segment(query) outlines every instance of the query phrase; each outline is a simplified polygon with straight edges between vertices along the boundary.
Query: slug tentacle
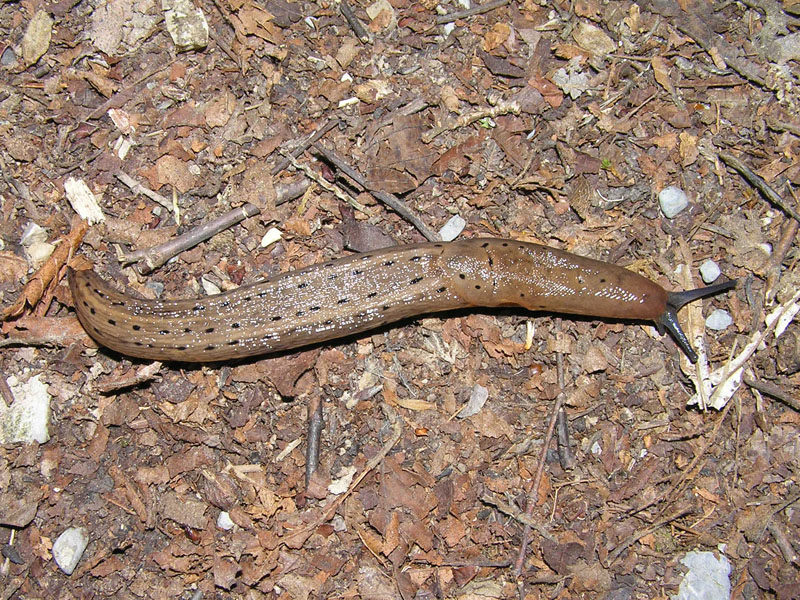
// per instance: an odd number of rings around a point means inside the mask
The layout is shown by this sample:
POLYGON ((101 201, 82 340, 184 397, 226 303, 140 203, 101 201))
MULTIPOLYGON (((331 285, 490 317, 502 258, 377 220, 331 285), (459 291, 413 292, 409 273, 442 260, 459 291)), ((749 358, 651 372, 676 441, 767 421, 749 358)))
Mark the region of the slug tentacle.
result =
POLYGON ((697 362, 698 358, 689 341, 679 324, 677 318, 677 312, 685 305, 698 299, 710 296, 736 287, 737 280, 731 280, 717 284, 686 291, 668 293, 665 311, 655 322, 659 330, 663 335, 664 330, 668 331, 684 353, 693 364, 697 362))
POLYGON ((152 359, 188 362, 211 362, 301 347, 373 329, 398 320, 436 312, 471 307, 519 306, 529 310, 594 316, 599 318, 648 320, 669 331, 692 361, 697 359, 677 321, 676 313, 685 303, 732 287, 733 282, 687 292, 667 293, 660 285, 623 268, 536 244, 501 239, 480 238, 448 243, 431 243, 387 248, 319 264, 220 294, 196 299, 146 300, 120 293, 90 271, 69 272, 70 286, 77 315, 88 334, 100 344, 126 355, 152 359))

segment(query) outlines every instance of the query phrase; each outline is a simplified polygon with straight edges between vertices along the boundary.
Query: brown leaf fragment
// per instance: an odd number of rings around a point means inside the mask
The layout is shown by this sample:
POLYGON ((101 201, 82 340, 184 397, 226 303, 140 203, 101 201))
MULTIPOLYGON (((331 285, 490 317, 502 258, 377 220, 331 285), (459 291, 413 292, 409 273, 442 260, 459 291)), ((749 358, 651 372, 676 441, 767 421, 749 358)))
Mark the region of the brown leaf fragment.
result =
POLYGON ((395 240, 380 228, 365 221, 359 221, 354 218, 354 211, 350 206, 342 205, 340 211, 342 218, 342 223, 341 230, 344 240, 345 246, 350 249, 357 252, 365 252, 396 245, 395 240))
POLYGON ((21 315, 27 306, 34 307, 43 297, 49 286, 55 282, 59 272, 80 245, 89 225, 84 221, 75 218, 72 224, 72 229, 68 235, 62 238, 61 242, 53 253, 28 282, 15 303, 5 309, 0 317, 0 321, 21 315))
POLYGON ((400 544, 399 531, 399 527, 400 523, 399 518, 399 513, 393 510, 385 531, 381 551, 386 557, 400 544))
POLYGON ((653 69, 655 80, 672 96, 674 96, 676 92, 675 88, 669 76, 669 67, 664 59, 660 56, 656 56, 651 59, 651 65, 653 69))
POLYGON ((274 214, 276 196, 269 165, 263 160, 250 160, 241 183, 234 192, 237 202, 254 204, 266 215, 274 214))
POLYGON ((185 193, 196 186, 196 178, 189 169, 189 164, 172 155, 164 155, 157 160, 155 166, 155 181, 149 177, 151 183, 156 190, 167 184, 176 188, 178 192, 185 193))
POLYGON ((525 70, 514 64, 507 59, 498 57, 478 49, 477 53, 489 71, 495 76, 515 78, 521 78, 525 76, 525 70))
POLYGON ((571 590, 580 593, 604 594, 611 589, 611 575, 609 571, 603 568, 599 562, 588 563, 582 558, 567 566, 569 571, 572 575, 571 590))
POLYGON ((174 492, 168 492, 161 498, 161 515, 165 518, 170 519, 180 524, 197 529, 205 529, 208 519, 205 515, 206 505, 203 503, 184 496, 179 495, 174 492))
POLYGON ((215 459, 212 449, 202 446, 200 447, 192 448, 187 451, 182 453, 178 452, 169 457, 165 462, 170 474, 171 479, 181 474, 205 466, 213 465, 215 459))
POLYGON ((290 398, 296 395, 295 385, 303 374, 313 368, 320 350, 315 349, 295 354, 265 359, 253 364, 240 366, 235 369, 232 376, 233 380, 238 381, 251 382, 269 380, 283 397, 290 398))
POLYGON ((214 585, 225 590, 230 590, 236 582, 236 576, 239 570, 238 564, 230 558, 225 558, 215 555, 213 569, 214 581, 214 585))
POLYGON ((76 317, 46 317, 24 316, 4 323, 0 328, 5 343, 33 345, 51 345, 59 347, 66 347, 78 342, 87 347, 96 348, 96 343, 88 336, 76 317))
POLYGON ((53 20, 45 10, 38 10, 28 24, 21 45, 22 55, 26 66, 30 66, 34 64, 46 53, 49 48, 52 34, 53 20))
POLYGON ((9 491, 4 491, 0 496, 0 524, 10 527, 21 528, 26 527, 33 519, 36 515, 39 506, 39 502, 43 495, 42 491, 34 488, 26 488, 20 496, 20 492, 12 493, 9 491))
POLYGON ((130 506, 138 516, 142 523, 147 523, 151 521, 147 508, 131 478, 118 467, 113 466, 109 469, 109 473, 114 480, 117 487, 122 489, 125 497, 128 501, 130 506))

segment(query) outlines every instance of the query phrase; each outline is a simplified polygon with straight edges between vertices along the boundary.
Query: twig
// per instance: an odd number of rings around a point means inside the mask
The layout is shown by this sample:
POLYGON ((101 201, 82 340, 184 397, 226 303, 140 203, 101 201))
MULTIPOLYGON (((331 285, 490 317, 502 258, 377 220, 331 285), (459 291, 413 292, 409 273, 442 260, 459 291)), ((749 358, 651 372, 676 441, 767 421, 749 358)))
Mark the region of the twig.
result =
MULTIPOLYGON (((789 219, 786 222, 782 230, 780 240, 775 244, 768 264, 765 270, 766 278, 765 302, 769 305, 773 302, 778 290, 778 282, 781 276, 783 262, 788 252, 793 245, 800 224, 797 220, 789 219)), ((793 195, 795 201, 798 199, 793 195)))
POLYGON ((312 477, 319 465, 320 447, 321 432, 324 426, 323 419, 323 403, 321 397, 314 396, 308 406, 307 442, 306 453, 306 467, 305 471, 306 483, 306 489, 308 489, 312 477))
MULTIPOLYGON (((144 259, 144 264, 137 267, 138 272, 143 275, 150 273, 181 252, 187 250, 247 218, 259 214, 260 210, 254 204, 247 203, 242 206, 232 209, 226 213, 202 225, 164 243, 150 248, 138 250, 118 257, 121 263, 130 264, 144 259)), ((301 195, 310 184, 308 180, 302 179, 283 186, 276 186, 276 192, 277 198, 274 204, 277 206, 301 195)))
MULTIPOLYGON (((557 416, 563 404, 564 399, 563 388, 563 356, 559 351, 557 358, 559 365, 559 377, 560 391, 559 396, 554 406, 542 448, 536 473, 530 490, 527 497, 526 516, 531 517, 535 506, 546 460, 547 452, 553 436, 557 420, 557 416)), ((525 525, 523 532, 523 536, 516 562, 514 571, 517 577, 521 575, 530 538, 530 526, 525 525)))
POLYGON ((113 174, 116 178, 130 189, 134 194, 141 194, 149 198, 169 211, 172 212, 174 207, 172 201, 152 190, 142 185, 122 170, 118 170, 113 174))
POLYGON ((373 189, 366 181, 364 177, 333 151, 319 144, 315 144, 314 149, 362 188, 370 193, 416 227, 425 238, 430 241, 441 241, 440 236, 428 228, 423 221, 416 216, 401 200, 392 194, 382 191, 373 189))
MULTIPOLYGON (((307 140, 303 142, 297 147, 287 154, 293 158, 297 158, 301 154, 308 148, 315 144, 332 129, 339 125, 339 119, 331 119, 325 123, 310 136, 307 140)), ((284 159, 279 162, 272 168, 271 173, 274 176, 281 172, 291 164, 291 159, 285 156, 284 159)))
POLYGON ((360 21, 355 15, 348 3, 344 0, 340 0, 339 7, 342 14, 355 34, 361 42, 365 44, 369 43, 370 39, 369 35, 360 21))
POLYGON ((310 179, 317 183, 319 186, 335 195, 339 199, 365 214, 370 214, 368 210, 343 189, 330 183, 308 165, 299 162, 288 154, 283 154, 288 157, 292 166, 297 170, 305 174, 310 179))
POLYGON ((369 461, 359 476, 353 480, 347 491, 328 504, 319 516, 306 526, 291 534, 283 541, 288 544, 293 540, 305 538, 321 525, 331 519, 338 508, 358 486, 364 478, 380 464, 399 440, 402 433, 401 422, 393 408, 386 404, 382 404, 383 411, 392 426, 392 434, 389 440, 385 443, 380 452, 369 461))
POLYGON ((461 19, 488 12, 509 4, 510 0, 495 0, 479 5, 472 8, 442 15, 436 17, 436 24, 439 25, 446 24, 461 19))
POLYGON ((143 260, 144 264, 140 265, 137 270, 143 275, 150 273, 164 264, 172 257, 187 249, 191 248, 246 218, 259 214, 260 210, 255 205, 247 203, 187 232, 164 243, 154 247, 133 252, 119 257, 120 263, 127 264, 143 260))
POLYGON ((488 117, 493 119, 500 115, 509 114, 519 114, 520 110, 519 104, 515 102, 507 102, 503 101, 493 107, 476 111, 457 118, 450 119, 444 124, 434 128, 426 132, 422 135, 422 142, 427 144, 446 131, 458 129, 469 125, 477 121, 488 117))
POLYGON ((738 158, 730 154, 723 152, 719 152, 718 155, 723 162, 738 172, 769 201, 776 205, 793 218, 800 222, 800 213, 786 203, 780 195, 762 178, 753 171, 738 158))
POLYGON ((648 527, 633 533, 619 544, 614 550, 610 552, 605 562, 605 567, 609 568, 626 549, 640 539, 656 531, 670 522, 678 519, 692 511, 688 508, 685 508, 672 515, 661 519, 652 525, 648 527))
POLYGON ((760 381, 754 379, 748 375, 744 375, 743 378, 744 383, 767 395, 777 399, 796 411, 800 412, 800 402, 783 391, 781 388, 774 384, 768 382, 760 381))

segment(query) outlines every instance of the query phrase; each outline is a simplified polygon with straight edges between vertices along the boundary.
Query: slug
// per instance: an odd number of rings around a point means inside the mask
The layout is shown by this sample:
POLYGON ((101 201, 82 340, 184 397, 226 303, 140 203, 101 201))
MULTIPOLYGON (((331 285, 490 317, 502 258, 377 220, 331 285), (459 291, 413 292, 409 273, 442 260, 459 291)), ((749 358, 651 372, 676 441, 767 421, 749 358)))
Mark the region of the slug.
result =
POLYGON ((387 248, 314 265, 224 293, 197 299, 145 300, 118 292, 91 271, 69 271, 69 281, 77 316, 88 334, 99 344, 125 355, 149 359, 189 362, 213 362, 296 348, 365 331, 408 317, 468 307, 518 306, 530 310, 593 316, 600 318, 653 321, 662 333, 667 329, 692 363, 698 359, 677 320, 677 311, 688 302, 735 287, 736 280, 685 292, 667 292, 660 285, 627 269, 537 244, 500 239, 482 238, 445 243, 428 243, 387 248))

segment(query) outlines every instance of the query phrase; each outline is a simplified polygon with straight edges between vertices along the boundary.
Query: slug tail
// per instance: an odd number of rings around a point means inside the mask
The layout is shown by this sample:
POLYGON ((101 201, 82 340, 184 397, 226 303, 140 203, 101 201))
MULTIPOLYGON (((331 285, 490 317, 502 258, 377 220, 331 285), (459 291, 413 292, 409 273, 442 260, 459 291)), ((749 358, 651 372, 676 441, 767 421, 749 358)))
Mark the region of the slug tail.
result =
POLYGON ((676 313, 685 305, 698 299, 706 297, 734 288, 737 284, 737 280, 731 280, 722 283, 686 291, 668 293, 666 309, 655 323, 662 335, 666 329, 692 363, 696 363, 698 358, 689 341, 679 324, 676 313))

